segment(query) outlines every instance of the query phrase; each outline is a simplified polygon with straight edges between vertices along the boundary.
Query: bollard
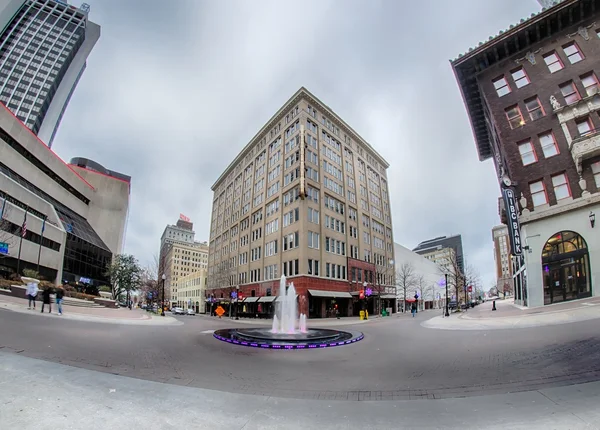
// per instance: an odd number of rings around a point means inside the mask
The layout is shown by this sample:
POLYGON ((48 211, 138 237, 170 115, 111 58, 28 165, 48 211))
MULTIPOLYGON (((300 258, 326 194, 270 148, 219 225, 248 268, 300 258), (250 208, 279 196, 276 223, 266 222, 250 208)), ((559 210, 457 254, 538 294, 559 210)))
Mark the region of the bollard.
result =
POLYGON ((496 307, 496 303, 494 299, 493 304, 492 311, 496 311, 497 310, 496 307))

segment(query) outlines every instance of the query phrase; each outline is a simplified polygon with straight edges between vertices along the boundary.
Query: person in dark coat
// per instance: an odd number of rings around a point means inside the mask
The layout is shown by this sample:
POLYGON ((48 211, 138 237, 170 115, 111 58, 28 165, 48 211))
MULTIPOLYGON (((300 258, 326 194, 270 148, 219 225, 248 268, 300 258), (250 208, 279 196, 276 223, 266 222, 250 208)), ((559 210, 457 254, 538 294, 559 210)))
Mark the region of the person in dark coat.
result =
POLYGON ((48 312, 51 313, 51 300, 50 296, 52 292, 52 288, 48 287, 49 288, 45 288, 42 294, 42 299, 43 301, 41 313, 45 312, 44 311, 45 306, 48 305, 48 312))
POLYGON ((63 287, 59 286, 56 290, 55 295, 56 293, 56 302, 58 310, 58 315, 62 315, 62 306, 64 294, 64 290, 63 287))

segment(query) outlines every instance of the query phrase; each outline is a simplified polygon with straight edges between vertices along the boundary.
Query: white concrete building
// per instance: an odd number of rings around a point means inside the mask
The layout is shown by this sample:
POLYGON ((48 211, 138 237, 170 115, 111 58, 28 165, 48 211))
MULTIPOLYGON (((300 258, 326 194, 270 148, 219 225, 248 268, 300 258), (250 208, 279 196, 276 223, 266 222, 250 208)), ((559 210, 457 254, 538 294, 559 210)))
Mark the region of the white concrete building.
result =
MULTIPOLYGON (((409 290, 407 287, 407 300, 411 300, 417 291, 421 299, 419 304, 421 309, 433 307, 437 308, 444 306, 445 294, 445 285, 443 281, 444 276, 441 268, 436 264, 425 257, 414 252, 398 243, 394 243, 395 262, 397 283, 398 285, 398 275, 403 264, 410 264, 413 269, 413 278, 416 279, 422 277, 423 283, 415 282, 409 290)), ((403 292, 401 287, 397 286, 398 303, 401 305, 403 292)))
POLYGON ((0 205, 6 200, 0 234, 0 242, 7 244, 7 253, 0 256, 0 276, 5 277, 25 269, 37 269, 39 257, 39 273, 50 281, 89 284, 98 286, 109 283, 104 273, 114 254, 120 253, 123 245, 129 203, 130 177, 120 174, 112 175, 88 168, 82 162, 75 165, 67 164, 53 152, 5 107, 0 106, 0 205), (45 219, 45 230, 41 231, 45 219))

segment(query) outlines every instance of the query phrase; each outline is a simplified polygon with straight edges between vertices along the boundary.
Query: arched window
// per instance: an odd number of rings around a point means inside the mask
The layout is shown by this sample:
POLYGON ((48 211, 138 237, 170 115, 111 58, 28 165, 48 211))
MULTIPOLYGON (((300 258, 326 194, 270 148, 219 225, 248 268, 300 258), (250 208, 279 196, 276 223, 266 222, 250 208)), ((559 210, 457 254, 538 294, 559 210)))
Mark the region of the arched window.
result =
POLYGON ((542 260, 544 287, 544 304, 549 304, 592 296, 592 291, 589 258, 587 244, 583 237, 574 231, 561 231, 550 237, 542 250, 542 260))

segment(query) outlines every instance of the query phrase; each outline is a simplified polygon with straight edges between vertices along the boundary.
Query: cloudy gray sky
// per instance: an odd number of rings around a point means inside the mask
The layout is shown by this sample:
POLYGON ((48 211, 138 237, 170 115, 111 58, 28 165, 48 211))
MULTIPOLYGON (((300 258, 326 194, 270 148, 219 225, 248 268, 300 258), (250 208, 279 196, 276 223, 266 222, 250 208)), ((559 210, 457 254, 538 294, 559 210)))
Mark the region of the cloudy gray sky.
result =
POLYGON ((175 222, 181 212, 193 219, 197 240, 208 240, 212 197, 210 186, 249 140, 295 91, 304 85, 373 145, 390 163, 389 179, 395 240, 408 248, 437 235, 462 234, 467 263, 477 267, 487 288, 494 279, 491 227, 498 223, 497 202, 499 190, 491 160, 479 162, 465 110, 448 60, 540 9, 535 0, 308 0, 303 2, 276 0, 231 1, 171 0, 87 0, 91 5, 90 19, 102 26, 102 35, 88 61, 88 66, 67 110, 53 148, 65 160, 77 155, 93 159, 110 168, 132 176, 131 209, 125 249, 147 263, 158 252, 160 236, 166 224, 175 222))

